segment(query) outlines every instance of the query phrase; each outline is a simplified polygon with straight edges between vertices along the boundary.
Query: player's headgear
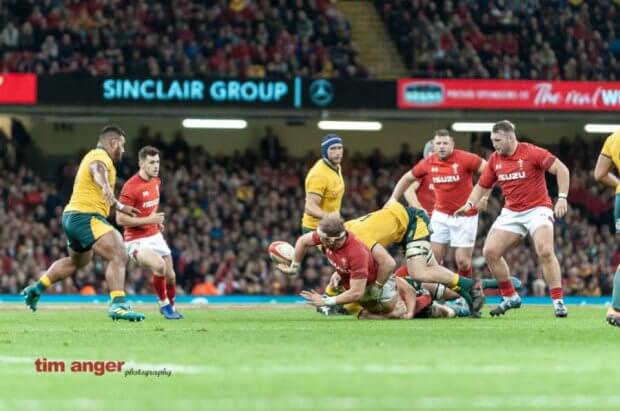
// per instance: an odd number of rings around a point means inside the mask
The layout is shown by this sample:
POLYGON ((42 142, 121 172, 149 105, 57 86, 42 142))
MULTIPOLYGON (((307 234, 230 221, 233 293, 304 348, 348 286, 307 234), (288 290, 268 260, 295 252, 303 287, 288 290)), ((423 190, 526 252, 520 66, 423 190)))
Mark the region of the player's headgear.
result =
POLYGON ((321 145, 321 151, 322 157, 326 160, 328 160, 328 156, 327 154, 330 146, 336 144, 343 144, 343 142, 341 137, 335 134, 328 134, 323 137, 321 145))
POLYGON ((433 152, 434 151, 434 147, 433 140, 429 140, 424 146, 423 151, 423 158, 426 158, 430 156, 433 152))

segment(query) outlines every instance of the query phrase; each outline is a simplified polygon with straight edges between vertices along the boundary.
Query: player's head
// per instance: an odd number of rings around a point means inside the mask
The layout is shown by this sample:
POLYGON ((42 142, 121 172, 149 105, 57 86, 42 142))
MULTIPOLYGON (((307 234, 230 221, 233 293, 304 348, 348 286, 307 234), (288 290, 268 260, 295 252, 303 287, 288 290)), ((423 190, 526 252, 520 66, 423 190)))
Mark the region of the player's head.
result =
POLYGON ((427 158, 434 153, 434 147, 433 140, 429 140, 424 146, 423 151, 423 158, 427 158))
POLYGON ((433 146, 434 152, 440 159, 444 159, 450 156, 453 152, 455 143, 453 138, 450 134, 448 130, 444 129, 440 129, 435 132, 433 140, 433 146))
POLYGON ((141 148, 138 154, 139 163, 140 171, 143 175, 143 177, 150 179, 158 176, 159 172, 160 164, 160 157, 159 150, 155 147, 147 145, 141 148))
POLYGON ((323 137, 321 145, 321 152, 323 159, 328 161, 334 165, 338 165, 342 161, 343 153, 343 142, 341 137, 335 134, 328 134, 323 137))
POLYGON ((343 246, 346 239, 346 232, 342 218, 336 213, 326 215, 322 218, 317 229, 322 245, 329 249, 336 250, 343 246))
POLYGON ((504 156, 512 155, 516 147, 517 142, 515 132, 516 129, 513 123, 507 120, 502 120, 502 121, 495 123, 492 128, 491 135, 491 141, 497 153, 504 156))
POLYGON ((106 150, 114 162, 115 161, 120 161, 125 151, 126 134, 120 127, 113 125, 107 125, 100 132, 98 140, 98 147, 106 150))

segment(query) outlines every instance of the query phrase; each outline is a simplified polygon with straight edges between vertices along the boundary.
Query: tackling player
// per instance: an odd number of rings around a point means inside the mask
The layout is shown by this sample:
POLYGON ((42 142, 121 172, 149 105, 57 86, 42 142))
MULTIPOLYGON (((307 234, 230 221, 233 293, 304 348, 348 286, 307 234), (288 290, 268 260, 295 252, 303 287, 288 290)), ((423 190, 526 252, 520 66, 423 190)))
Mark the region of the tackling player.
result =
POLYGON ((158 176, 160 167, 160 154, 157 148, 150 146, 145 146, 138 152, 139 164, 139 171, 124 184, 120 197, 122 203, 135 207, 138 211, 137 217, 117 213, 116 219, 117 223, 125 227, 124 234, 125 243, 128 255, 132 258, 141 266, 146 267, 153 272, 152 283, 158 298, 160 307, 160 313, 167 319, 183 319, 182 315, 175 310, 174 300, 176 292, 175 274, 170 250, 162 234, 165 213, 157 212, 160 199, 160 187, 161 181, 158 176))
POLYGON ((145 319, 144 314, 132 311, 126 299, 124 290, 127 256, 121 235, 106 219, 109 215, 111 206, 115 206, 117 212, 135 215, 137 210, 116 200, 113 189, 116 181, 116 171, 114 163, 120 161, 125 150, 125 132, 117 126, 105 126, 100 133, 97 147, 87 153, 81 161, 74 182, 73 191, 69 202, 65 208, 62 217, 62 226, 67 239, 69 255, 54 262, 36 283, 25 288, 22 292, 26 305, 35 312, 41 294, 54 283, 63 280, 91 261, 93 252, 107 260, 106 279, 112 301, 107 315, 114 320, 141 321, 145 319))
POLYGON ((332 212, 340 213, 341 205, 345 190, 345 185, 340 164, 343 157, 343 140, 337 135, 333 134, 329 134, 323 137, 321 145, 321 150, 322 158, 315 163, 308 173, 305 180, 305 189, 306 195, 304 213, 302 220, 302 232, 306 233, 317 229, 320 219, 332 212))
MULTIPOLYGON (((620 173, 620 129, 607 137, 599 156, 594 171, 594 176, 597 181, 609 187, 614 188, 616 192, 614 212, 616 234, 620 234, 620 180, 611 172, 614 165, 620 173)), ((608 309, 606 318, 609 324, 620 328, 620 266, 619 264, 614 276, 612 296, 612 305, 608 309)))
MULTIPOLYGON (((474 154, 455 148, 454 140, 447 130, 442 129, 436 131, 433 141, 434 153, 416 164, 411 171, 404 174, 397 183, 392 193, 390 200, 398 200, 411 184, 420 179, 430 178, 433 185, 435 197, 434 211, 431 220, 432 233, 430 237, 435 258, 441 263, 449 247, 455 247, 455 258, 458 271, 461 276, 472 277, 472 266, 471 261, 476 238, 478 223, 478 213, 476 208, 472 208, 462 216, 453 216, 454 212, 467 200, 473 188, 472 177, 484 169, 486 161, 474 154)), ((478 205, 478 209, 486 206, 486 196, 482 203, 478 205)))
POLYGON ((508 266, 503 256, 511 247, 515 245, 528 234, 532 237, 545 279, 549 287, 556 317, 566 317, 568 312, 563 300, 560 266, 554 251, 554 215, 561 219, 567 212, 567 197, 570 179, 569 171, 565 165, 548 151, 532 144, 519 142, 516 137, 514 124, 505 120, 492 125, 491 142, 496 150, 492 155, 478 182, 465 204, 456 211, 454 215, 466 215, 483 196, 487 197, 496 182, 502 190, 505 201, 504 208, 492 226, 484 244, 483 253, 490 271, 498 281, 502 302, 489 313, 493 316, 500 315, 513 308, 520 308, 521 300, 510 279, 508 266), (557 176, 559 194, 554 209, 546 187, 545 171, 557 176))

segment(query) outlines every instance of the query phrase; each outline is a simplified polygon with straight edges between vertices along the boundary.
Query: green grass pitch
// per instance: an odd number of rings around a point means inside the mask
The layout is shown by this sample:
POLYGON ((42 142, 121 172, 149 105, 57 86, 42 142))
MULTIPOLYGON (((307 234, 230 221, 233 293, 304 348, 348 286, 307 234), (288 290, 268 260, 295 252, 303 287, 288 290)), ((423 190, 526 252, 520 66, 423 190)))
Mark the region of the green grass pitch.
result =
POLYGON ((324 318, 308 308, 185 309, 186 320, 166 321, 150 306, 146 307, 148 317, 144 323, 113 322, 106 317, 106 306, 57 308, 43 304, 35 315, 18 306, 0 305, 0 411, 9 410, 286 410, 407 410, 422 409, 581 410, 620 409, 620 354, 620 331, 604 323, 605 308, 572 307, 568 319, 554 319, 550 307, 526 306, 501 318, 438 320, 387 321, 363 322, 350 317, 324 318), (69 371, 72 362, 82 360, 126 361, 125 369, 172 370, 171 376, 124 376, 124 372, 108 372, 102 376, 69 371), (35 358, 66 362, 66 372, 36 372, 35 358))

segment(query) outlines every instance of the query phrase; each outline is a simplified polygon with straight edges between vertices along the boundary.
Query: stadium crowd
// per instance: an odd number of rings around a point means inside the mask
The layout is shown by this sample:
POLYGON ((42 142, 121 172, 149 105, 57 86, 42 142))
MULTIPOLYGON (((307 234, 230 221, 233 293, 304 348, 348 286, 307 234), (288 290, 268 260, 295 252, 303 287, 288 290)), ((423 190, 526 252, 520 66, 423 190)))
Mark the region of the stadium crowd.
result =
MULTIPOLYGON (((265 251, 271 240, 284 240, 293 243, 300 232, 300 222, 304 200, 303 177, 318 156, 316 152, 302 158, 291 158, 272 133, 268 133, 257 151, 249 150, 228 156, 213 156, 201 147, 189 147, 180 133, 168 144, 158 135, 144 128, 133 142, 134 147, 119 166, 119 186, 136 171, 135 155, 137 148, 148 143, 159 147, 163 154, 161 198, 161 210, 166 213, 165 235, 171 247, 180 293, 209 294, 294 294, 303 289, 324 287, 332 271, 319 253, 306 259, 300 276, 286 277, 273 268, 265 251)), ((50 263, 66 253, 64 236, 60 224, 62 209, 71 191, 71 185, 80 155, 66 160, 53 176, 49 173, 44 178, 15 158, 24 149, 14 142, 0 145, 0 169, 4 177, 0 182, 0 293, 16 293, 25 285, 35 280, 50 263)), ((620 261, 620 254, 610 225, 614 194, 594 182, 591 171, 602 142, 574 138, 551 148, 571 169, 572 179, 569 197, 571 208, 567 217, 556 223, 556 250, 563 272, 565 294, 570 295, 595 295, 610 294, 615 267, 620 261)), ((385 157, 379 150, 365 156, 349 151, 342 166, 347 186, 342 213, 347 218, 356 217, 381 207, 389 195, 397 178, 420 157, 404 145, 396 158, 385 157)), ((545 285, 531 245, 525 242, 508 253, 508 263, 526 286, 520 292, 525 295, 545 295, 545 285)), ((62 284, 56 284, 50 292, 94 294, 106 292, 102 261, 97 259, 62 284)), ((486 211, 481 215, 478 242, 474 256, 475 276, 488 276, 481 253, 485 235, 501 207, 501 199, 494 194, 486 211)), ((129 293, 151 293, 148 272, 130 264, 127 286, 129 293)), ((487 140, 473 136, 473 150, 485 157, 491 152, 487 140)), ((445 265, 454 268, 454 262, 449 256, 445 265)))
POLYGON ((374 0, 388 27, 390 33, 413 76, 420 77, 558 80, 620 80, 620 4, 609 0, 590 2, 579 0, 562 1, 468 0, 445 0, 441 1, 423 0, 374 0))
POLYGON ((0 72, 34 72, 38 74, 61 74, 103 76, 119 75, 182 76, 287 77, 291 76, 361 78, 372 77, 372 72, 360 63, 356 46, 351 40, 350 23, 329 0, 215 0, 203 1, 181 0, 88 0, 55 1, 51 0, 5 0, 0 3, 0 72))

